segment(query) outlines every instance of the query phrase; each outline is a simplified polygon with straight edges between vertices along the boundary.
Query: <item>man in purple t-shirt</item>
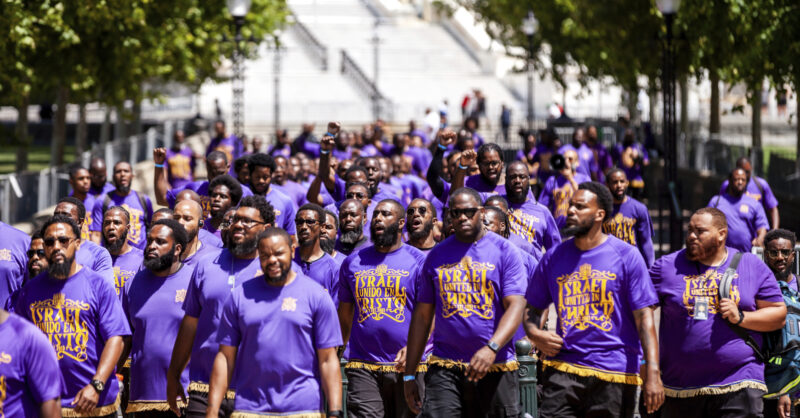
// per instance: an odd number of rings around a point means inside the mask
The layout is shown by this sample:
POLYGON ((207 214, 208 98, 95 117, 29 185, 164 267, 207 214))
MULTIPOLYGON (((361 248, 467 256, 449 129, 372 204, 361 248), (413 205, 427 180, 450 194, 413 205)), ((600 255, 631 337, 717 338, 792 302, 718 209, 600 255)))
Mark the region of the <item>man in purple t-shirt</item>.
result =
POLYGON ((113 178, 115 190, 97 198, 92 213, 92 224, 90 228, 93 243, 101 244, 101 236, 103 213, 109 207, 117 205, 125 207, 131 217, 130 231, 128 235, 128 241, 137 248, 143 249, 146 241, 146 231, 153 214, 152 204, 149 197, 131 189, 132 182, 134 175, 130 163, 123 161, 115 164, 113 178))
POLYGON ((131 333, 120 303, 110 282, 95 272, 77 263, 75 257, 80 241, 80 228, 72 218, 58 215, 46 221, 42 228, 45 246, 45 253, 49 266, 47 271, 32 279, 20 292, 15 311, 30 321, 45 333, 57 355, 64 384, 61 402, 62 416, 105 416, 114 412, 119 405, 118 396, 119 388, 113 371, 123 349, 123 338, 127 338, 131 333))
POLYGON ((293 200, 283 193, 271 187, 271 178, 275 168, 275 163, 273 158, 266 154, 259 153, 249 156, 248 165, 250 173, 250 188, 254 195, 264 196, 274 209, 275 215, 275 225, 287 231, 292 236, 296 236, 296 230, 294 221, 297 208, 293 200))
MULTIPOLYGON (((93 208, 96 197, 90 193, 91 183, 91 177, 88 170, 82 167, 78 166, 71 169, 69 175, 69 182, 72 189, 69 195, 74 197, 81 201, 86 209, 90 212, 93 208)), ((91 213, 89 213, 82 222, 81 227, 81 240, 89 240, 91 236, 89 229, 91 223, 91 213)))
MULTIPOLYGON (((736 160, 736 167, 746 171, 748 179, 745 194, 757 201, 761 204, 766 214, 772 228, 778 228, 780 219, 778 208, 778 202, 768 183, 763 178, 753 175, 752 170, 752 165, 748 157, 742 157, 736 160)), ((720 189, 720 193, 726 192, 729 182, 727 179, 723 183, 720 189)))
POLYGON ((758 202, 745 194, 747 183, 747 175, 744 169, 736 168, 730 174, 728 187, 726 191, 711 198, 707 207, 717 208, 726 215, 728 233, 727 240, 727 245, 743 252, 749 252, 753 246, 762 246, 764 238, 769 227, 763 208, 758 202))
POLYGON ((214 127, 215 131, 215 135, 211 140, 206 150, 206 156, 215 151, 223 152, 227 156, 227 161, 231 162, 240 157, 243 151, 243 146, 240 140, 234 135, 236 134, 227 135, 225 123, 222 121, 216 121, 214 127))
POLYGON ((176 204, 173 213, 173 219, 179 222, 184 228, 188 235, 188 242, 183 247, 183 251, 180 256, 180 260, 191 269, 199 262, 207 257, 211 257, 219 251, 221 247, 216 245, 213 241, 217 241, 217 237, 202 229, 203 224, 202 213, 202 208, 198 202, 194 200, 182 200, 176 204), (204 231, 207 235, 203 236, 204 231))
MULTIPOLYGON (((190 383, 188 387, 189 397, 187 417, 204 417, 209 404, 208 391, 212 366, 218 347, 216 336, 224 304, 235 287, 255 277, 258 272, 257 235, 267 227, 273 225, 275 217, 273 209, 262 196, 250 196, 242 199, 233 216, 228 232, 227 247, 196 266, 187 293, 183 308, 185 313, 175 344, 167 375, 167 400, 170 404, 170 409, 179 415, 179 410, 174 400, 178 396, 184 397, 184 387, 181 381, 181 375, 189 363, 190 383)), ((223 404, 220 418, 229 415, 233 407, 233 397, 229 396, 223 404)))
MULTIPOLYGON (((340 291, 338 312, 344 344, 349 343, 349 356, 345 371, 349 384, 347 392, 349 417, 410 417, 408 406, 404 400, 402 375, 405 371, 406 344, 409 326, 419 290, 419 272, 426 256, 417 249, 403 243, 402 233, 405 222, 403 206, 393 200, 387 199, 380 202, 376 207, 370 228, 373 245, 357 250, 346 259, 339 272, 340 291)), ((419 378, 425 366, 418 366, 415 372, 409 374, 419 378)))
POLYGON ((564 153, 565 163, 565 167, 558 173, 547 179, 537 202, 549 208, 558 228, 563 228, 566 222, 567 216, 567 210, 570 204, 571 198, 578 189, 579 184, 592 180, 581 173, 576 172, 574 164, 577 160, 577 153, 571 149, 564 153))
POLYGON ((476 190, 484 201, 491 195, 503 194, 505 190, 503 175, 504 170, 503 150, 495 143, 485 143, 476 151, 470 149, 462 152, 457 168, 452 175, 452 184, 443 183, 443 193, 435 196, 444 199, 455 190, 463 186, 476 190), (467 176, 468 170, 477 163, 479 171, 478 175, 467 176))
POLYGON ((322 250, 320 243, 321 226, 324 221, 325 217, 323 208, 318 205, 310 203, 299 208, 295 220, 297 231, 298 246, 293 259, 300 267, 304 275, 312 279, 322 286, 331 296, 334 301, 338 301, 337 294, 339 285, 338 280, 338 263, 328 254, 322 250))
POLYGON ((185 145, 185 136, 183 130, 178 130, 174 133, 173 140, 173 146, 167 150, 165 163, 168 167, 168 179, 170 184, 173 189, 182 187, 194 180, 195 161, 194 154, 191 148, 185 145))
POLYGON ((31 417, 52 418, 61 417, 61 407, 60 396, 62 388, 62 379, 55 354, 46 336, 36 327, 19 316, 0 309, 0 417, 31 417))
MULTIPOLYGON (((113 270, 111 258, 107 250, 91 241, 82 241, 76 254, 76 261, 80 264, 91 269, 104 277, 111 283, 113 280, 113 270)), ((78 225, 82 225, 84 221, 86 210, 80 200, 74 197, 68 196, 60 199, 54 210, 54 215, 60 215, 72 218, 78 225)))
POLYGON ((742 253, 727 294, 720 297, 720 282, 738 251, 726 245, 728 232, 725 214, 717 209, 708 207, 697 210, 690 219, 685 249, 667 255, 657 260, 649 271, 658 294, 661 309, 660 330, 660 351, 666 397, 661 416, 665 418, 684 418, 718 416, 722 410, 729 416, 744 417, 762 416, 762 396, 767 392, 764 380, 764 364, 757 359, 753 349, 731 327, 741 327, 760 347, 763 333, 782 328, 787 311, 780 289, 770 269, 753 254, 742 253))
POLYGON ((339 214, 340 226, 340 233, 335 245, 336 250, 346 255, 350 255, 355 250, 367 244, 368 240, 363 231, 367 219, 364 207, 360 201, 353 199, 348 199, 341 203, 339 214))
POLYGON ((614 199, 613 204, 613 210, 608 220, 603 225, 603 231, 614 236, 627 243, 637 247, 649 268, 654 263, 654 250, 652 240, 652 224, 647 207, 637 200, 626 194, 629 183, 625 172, 618 168, 613 168, 606 174, 606 184, 611 192, 614 199))
POLYGON ((235 410, 246 416, 321 416, 327 409, 327 416, 342 417, 342 383, 339 360, 336 352, 342 341, 334 303, 324 289, 312 280, 292 269, 292 241, 287 232, 279 228, 269 228, 258 236, 258 252, 262 274, 233 289, 224 307, 216 340, 219 344, 211 376, 207 416, 217 416, 231 378, 231 386, 236 388, 235 410), (235 368, 237 361, 244 367, 235 368))
POLYGON ((209 184, 208 195, 210 200, 209 215, 205 220, 203 224, 203 229, 222 239, 221 231, 223 229, 223 220, 224 216, 230 209, 238 206, 243 194, 242 186, 231 176, 224 174, 213 179, 209 184))
POLYGON ((435 234, 436 232, 434 227, 437 222, 436 211, 431 202, 425 199, 417 198, 410 203, 406 212, 405 226, 408 233, 408 239, 406 243, 416 248, 427 255, 436 245, 435 234))
POLYGON ((127 235, 130 228, 130 216, 125 208, 121 206, 114 206, 105 211, 103 222, 103 238, 105 247, 109 252, 111 256, 113 269, 115 289, 117 296, 121 297, 125 284, 141 269, 144 256, 142 251, 130 245, 127 240, 127 235))
POLYGON ((96 198, 114 190, 114 186, 110 183, 107 182, 107 167, 105 162, 102 158, 96 157, 90 161, 89 171, 91 178, 91 186, 89 192, 92 195, 96 198))
POLYGON ((569 204, 565 235, 574 237, 546 253, 530 279, 526 296, 529 306, 525 325, 528 336, 544 356, 543 396, 540 412, 542 416, 595 416, 634 417, 637 392, 640 384, 647 414, 656 411, 664 401, 664 391, 660 376, 656 330, 652 307, 658 300, 643 259, 636 249, 613 236, 603 233, 602 226, 612 211, 612 196, 607 187, 598 182, 588 182, 580 185, 569 204), (551 304, 555 304, 557 332, 541 329, 542 316, 551 304), (640 377, 640 364, 644 364, 644 383, 640 377))
MULTIPOLYGON (((521 161, 514 161, 507 166, 506 171, 505 199, 507 199, 506 209, 509 218, 511 233, 515 236, 523 239, 537 248, 540 252, 544 249, 549 250, 561 242, 559 229, 552 215, 546 206, 538 203, 530 191, 530 177, 525 163, 521 161)), ((486 204, 489 205, 488 198, 486 204)))
POLYGON ((337 264, 336 270, 338 271, 341 264, 347 256, 335 249, 339 226, 339 220, 336 214, 329 210, 324 210, 325 215, 325 219, 321 226, 320 241, 320 245, 323 250, 334 258, 337 264))
POLYGON ((436 246, 428 255, 422 269, 419 292, 409 328, 406 369, 404 375, 406 400, 413 413, 423 412, 423 416, 458 416, 462 415, 512 417, 520 416, 518 363, 515 358, 512 337, 520 325, 525 304, 524 299, 526 280, 525 268, 517 250, 506 240, 482 227, 484 212, 480 195, 474 190, 465 187, 455 191, 449 198, 449 211, 456 232, 436 246), (415 372, 425 350, 434 318, 433 351, 428 363, 424 406, 415 379, 415 372))

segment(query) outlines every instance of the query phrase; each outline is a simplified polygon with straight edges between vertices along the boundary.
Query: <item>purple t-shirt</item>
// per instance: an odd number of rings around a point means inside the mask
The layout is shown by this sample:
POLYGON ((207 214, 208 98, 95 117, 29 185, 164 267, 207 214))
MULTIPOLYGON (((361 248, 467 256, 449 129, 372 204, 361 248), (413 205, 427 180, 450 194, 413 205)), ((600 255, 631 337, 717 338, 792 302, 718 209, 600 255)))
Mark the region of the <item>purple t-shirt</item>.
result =
POLYGON ((267 154, 274 157, 278 156, 282 156, 288 159, 291 155, 291 145, 289 144, 283 145, 278 144, 271 146, 267 152, 267 154))
MULTIPOLYGON (((206 218, 210 216, 210 208, 211 200, 209 196, 209 181, 206 180, 202 181, 195 181, 187 184, 182 187, 172 189, 167 191, 166 197, 169 208, 173 209, 176 203, 176 196, 182 191, 188 189, 192 190, 199 195, 201 207, 203 208, 203 217, 206 218)), ((242 184, 242 198, 249 196, 253 194, 248 187, 242 184)))
POLYGON ((592 376, 602 380, 618 383, 638 384, 641 349, 633 312, 657 304, 658 300, 644 261, 636 248, 610 235, 603 243, 588 251, 581 251, 575 245, 573 240, 566 241, 545 254, 530 281, 526 296, 529 304, 538 309, 546 310, 551 303, 555 304, 557 316, 557 333, 563 340, 563 347, 555 357, 545 360, 545 364, 564 372, 592 376))
POLYGON ((190 269, 194 269, 194 266, 204 260, 217 257, 222 248, 207 242, 201 240, 199 249, 195 253, 188 257, 184 259, 183 263, 192 268, 190 269))
MULTIPOLYGON (((630 167, 626 167, 622 161, 621 156, 625 149, 623 146, 618 144, 616 150, 619 156, 619 164, 625 173, 630 182, 630 187, 636 188, 640 188, 644 187, 643 175, 644 165, 636 162, 630 167)), ((648 153, 642 144, 634 143, 630 148, 634 149, 642 159, 643 163, 649 163, 649 158, 648 153)))
POLYGON ((204 245, 208 247, 213 247, 218 249, 224 247, 223 243, 221 239, 221 233, 218 235, 211 232, 205 229, 201 228, 198 232, 199 240, 204 245))
POLYGON ((238 411, 266 414, 318 414, 323 411, 317 350, 343 345, 335 306, 327 292, 313 280, 298 273, 295 279, 285 286, 271 286, 262 278, 250 280, 235 289, 225 304, 220 323, 217 342, 223 345, 238 347, 239 364, 233 382, 237 390, 234 409, 238 411))
MULTIPOLYGON (((552 176, 547 180, 539 197, 538 202, 548 208, 554 218, 559 229, 566 225, 567 212, 571 198, 575 193, 569 181, 561 174, 552 176)), ((578 185, 592 180, 581 173, 575 172, 574 179, 578 185)))
MULTIPOLYGON (((505 311, 502 298, 514 295, 524 296, 527 278, 523 263, 518 252, 510 242, 496 234, 488 233, 475 243, 464 243, 451 236, 440 243, 429 253, 423 266, 420 290, 416 302, 435 304, 435 325, 433 335, 434 346, 433 356, 461 363, 465 366, 476 352, 487 343, 494 333, 505 311)), ((515 359, 513 343, 509 342, 497 352, 496 364, 507 363, 515 359)))
POLYGON ((11 314, 0 326, 0 392, 3 396, 0 402, 1 410, 5 417, 39 417, 39 404, 60 397, 62 390, 62 379, 55 353, 46 336, 32 324, 15 314, 11 314))
POLYGON ((183 147, 180 151, 176 152, 171 148, 167 150, 165 163, 168 167, 168 180, 172 188, 177 188, 182 187, 193 181, 194 177, 193 175, 195 166, 194 156, 192 150, 188 147, 183 147))
POLYGON ((0 234, 3 238, 0 244, 0 306, 4 306, 11 294, 20 288, 23 282, 23 278, 27 276, 27 251, 29 247, 30 239, 27 234, 5 223, 0 222, 0 234))
POLYGON ((348 256, 338 251, 332 256, 335 261, 337 264, 337 269, 336 267, 337 275, 339 270, 339 269, 346 258, 348 256))
POLYGON ((222 242, 221 239, 221 230, 212 226, 210 217, 209 217, 205 219, 202 229, 203 230, 213 235, 222 242))
POLYGON ((113 268, 115 290, 118 297, 122 300, 122 294, 125 287, 129 280, 133 278, 143 267, 143 252, 132 246, 129 252, 115 256, 111 256, 113 268))
POLYGON ((652 240, 653 231, 650 217, 646 206, 631 197, 626 196, 622 204, 613 204, 613 211, 610 219, 603 224, 603 231, 614 236, 627 243, 636 246, 644 259, 648 268, 654 263, 654 250, 652 240))
POLYGON ((299 207, 306 203, 307 199, 306 198, 307 190, 297 183, 288 179, 283 185, 281 185, 274 183, 271 184, 271 188, 275 188, 276 190, 280 191, 290 197, 295 204, 299 207))
MULTIPOLYGON (((177 272, 166 277, 155 276, 149 269, 143 269, 130 281, 126 284, 122 304, 132 330, 129 410, 135 410, 136 405, 142 410, 151 410, 166 406, 166 373, 169 366, 173 348, 184 313, 181 307, 186 297, 188 285, 193 271, 189 265, 183 265, 177 272)), ((181 383, 184 388, 189 385, 189 370, 184 370, 181 376, 181 383)))
MULTIPOLYGON (((538 256, 522 253, 521 255, 525 269, 527 277, 532 277, 535 271, 543 256, 542 254, 538 254, 538 256)), ((524 319, 515 333, 512 340, 514 342, 526 338, 526 333, 524 325, 524 319)))
MULTIPOLYGON (((67 279, 63 280, 51 278, 46 271, 32 279, 21 291, 15 312, 29 320, 44 333, 55 351, 64 383, 61 399, 62 412, 66 410, 72 411, 74 407, 71 403, 78 392, 90 383, 97 369, 102 351, 110 338, 117 336, 130 336, 131 332, 120 302, 111 283, 95 272, 85 267, 67 279)), ((105 384, 105 389, 99 396, 97 407, 90 415, 101 416, 115 412, 118 389, 113 372, 105 384)))
POLYGON ((350 159, 352 155, 352 151, 351 147, 347 147, 345 150, 341 150, 337 147, 334 147, 334 148, 331 152, 334 158, 335 157, 338 161, 346 160, 350 159))
POLYGON ((265 197, 268 202, 273 206, 275 215, 275 226, 283 229, 291 235, 296 235, 296 226, 294 222, 297 208, 294 202, 288 196, 274 188, 270 187, 265 197))
POLYGON ((727 221, 728 230, 727 245, 743 252, 750 252, 752 245, 752 241, 758 234, 758 230, 762 228, 769 229, 769 225, 763 208, 758 202, 746 195, 736 198, 724 192, 723 194, 712 197, 707 206, 717 208, 725 214, 727 221))
POLYGON ((339 302, 354 304, 355 310, 349 344, 349 360, 369 363, 379 367, 388 366, 388 371, 393 371, 394 360, 399 350, 406 346, 410 322, 419 289, 420 271, 426 255, 410 245, 403 245, 398 249, 390 253, 383 253, 376 250, 372 244, 351 254, 342 265, 338 277, 340 285, 339 302))
MULTIPOLYGON (((778 202, 768 183, 762 178, 756 176, 752 176, 747 185, 745 192, 746 195, 761 203, 765 210, 769 210, 778 206, 778 202), (762 192, 758 186, 759 184, 763 190, 763 197, 762 192)), ((720 194, 725 193, 729 185, 729 181, 725 180, 720 189, 720 194)))
MULTIPOLYGON (((736 251, 728 246, 728 256, 721 266, 712 267, 688 260, 684 249, 657 259, 650 271, 653 282, 658 292, 661 315, 659 335, 662 377, 667 396, 680 397, 693 396, 703 388, 716 388, 725 393, 724 387, 749 381, 754 388, 767 389, 764 385, 764 365, 755 358, 754 351, 724 323, 725 319, 718 313, 718 284, 736 251), (707 320, 695 319, 695 307, 699 298, 707 298, 707 320)), ((784 302, 777 282, 768 267, 753 254, 743 253, 731 285, 731 296, 742 311, 753 311, 757 309, 755 301, 784 302)), ((762 341, 761 333, 748 331, 760 347, 762 341)))
POLYGON ((294 261, 300 268, 302 273, 316 282, 326 290, 334 301, 338 303, 338 296, 339 284, 338 275, 339 265, 331 256, 326 253, 318 259, 310 263, 303 261, 298 250, 295 255, 294 261))
POLYGON ((561 240, 559 229, 552 215, 545 205, 539 204, 533 197, 528 197, 524 203, 513 203, 508 200, 508 195, 503 196, 508 202, 510 211, 509 220, 511 234, 524 239, 539 250, 545 249, 549 250, 559 244, 561 240))
MULTIPOLYGON (((484 202, 488 197, 499 194, 501 195, 505 194, 505 185, 492 185, 484 180, 480 174, 467 176, 464 182, 464 187, 468 187, 473 189, 478 192, 484 202)), ((452 186, 449 182, 443 181, 443 191, 442 195, 437 197, 446 199, 448 201, 452 186)))
MULTIPOLYGON (((95 196, 90 193, 87 193, 86 198, 82 200, 86 213, 84 221, 81 225, 81 240, 86 241, 90 239, 90 227, 92 223, 92 212, 96 200, 95 196)), ((74 191, 70 191, 71 192, 67 195, 75 198, 74 191)))
MULTIPOLYGON (((102 196, 116 189, 111 183, 106 182, 101 188, 97 188, 93 186, 90 187, 89 194, 93 195, 96 199, 100 196, 102 196)), ((89 207, 86 207, 87 211, 91 211, 89 207)))
MULTIPOLYGON (((224 303, 236 286, 261 274, 258 257, 251 259, 237 259, 227 249, 223 249, 214 257, 206 259, 203 263, 198 263, 191 278, 183 308, 185 314, 198 319, 198 323, 189 366, 191 382, 195 382, 207 385, 210 378, 213 362, 219 347, 216 336, 224 303)), ((193 388, 189 390, 198 390, 201 388, 193 388)))
POLYGON ((241 155, 241 143, 235 135, 233 134, 223 138, 216 137, 211 140, 206 151, 206 157, 213 151, 222 151, 226 156, 229 164, 233 169, 233 161, 241 155))
MULTIPOLYGON (((146 244, 146 239, 147 227, 146 222, 152 218, 153 212, 152 204, 149 197, 143 195, 146 207, 142 207, 137 191, 131 190, 127 196, 120 196, 116 193, 109 193, 110 201, 107 208, 115 206, 122 206, 127 210, 130 216, 130 228, 127 238, 129 244, 143 250, 146 244)), ((98 232, 102 231, 104 196, 99 196, 96 201, 92 213, 92 224, 89 229, 94 232, 98 232)))
POLYGON ((98 273, 109 281, 109 283, 114 283, 114 273, 112 260, 110 254, 105 248, 98 245, 91 241, 82 241, 79 248, 75 254, 75 258, 76 262, 98 273))
POLYGON ((597 163, 594 158, 594 152, 586 143, 582 143, 576 150, 579 158, 579 163, 578 170, 587 176, 591 178, 592 174, 598 170, 597 163))

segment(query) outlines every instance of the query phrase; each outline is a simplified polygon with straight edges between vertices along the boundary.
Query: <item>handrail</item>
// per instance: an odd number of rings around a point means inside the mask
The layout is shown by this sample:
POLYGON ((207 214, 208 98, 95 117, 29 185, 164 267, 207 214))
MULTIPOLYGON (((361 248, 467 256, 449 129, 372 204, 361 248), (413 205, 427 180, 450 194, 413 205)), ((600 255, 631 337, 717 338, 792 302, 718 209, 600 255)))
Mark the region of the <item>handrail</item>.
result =
POLYGON ((317 61, 322 71, 327 71, 328 67, 328 48, 318 40, 314 34, 293 14, 294 18, 294 24, 290 26, 296 29, 297 34, 302 40, 301 44, 309 55, 315 60, 317 61))
POLYGON ((381 113, 385 119, 393 120, 393 116, 394 104, 380 92, 373 80, 368 77, 357 63, 350 56, 345 50, 341 50, 341 73, 355 84, 357 88, 371 100, 376 101, 380 107, 381 113))

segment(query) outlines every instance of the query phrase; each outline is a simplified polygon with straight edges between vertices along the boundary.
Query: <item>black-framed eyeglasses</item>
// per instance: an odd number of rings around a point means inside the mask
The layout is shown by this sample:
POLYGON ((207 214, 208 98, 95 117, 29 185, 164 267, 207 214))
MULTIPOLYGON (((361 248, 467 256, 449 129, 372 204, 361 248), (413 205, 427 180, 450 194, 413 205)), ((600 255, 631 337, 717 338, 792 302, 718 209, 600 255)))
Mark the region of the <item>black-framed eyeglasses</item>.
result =
POLYGON ((71 241, 75 239, 76 238, 61 236, 63 237, 51 238, 45 238, 43 241, 45 246, 48 247, 53 247, 57 241, 63 246, 64 246, 68 245, 71 241))
POLYGON ((39 249, 35 250, 31 249, 27 251, 27 258, 31 258, 35 255, 39 257, 39 258, 43 258, 45 254, 45 253, 44 249, 39 249))
POLYGON ((787 258, 792 254, 793 250, 789 249, 780 249, 778 250, 766 250, 765 252, 769 257, 774 258, 778 257, 778 255, 782 255, 785 258, 787 258))
POLYGON ((304 224, 308 226, 312 226, 316 224, 317 224, 318 221, 313 219, 302 219, 296 218, 295 221, 296 226, 301 226, 304 224))
POLYGON ((258 221, 250 218, 237 216, 234 216, 231 220, 230 226, 231 226, 237 223, 241 223, 245 228, 250 228, 258 224, 262 224, 262 225, 266 224, 266 222, 258 221))
POLYGON ((219 225, 219 229, 226 229, 230 227, 231 223, 230 221, 222 221, 219 225))
POLYGON ((423 216, 427 213, 427 207, 423 206, 421 206, 416 208, 410 207, 407 210, 407 215, 412 217, 415 213, 419 213, 422 217, 423 216))
POLYGON ((496 167, 503 163, 501 162, 503 161, 494 160, 492 161, 482 161, 478 164, 482 166, 492 167, 496 167))
POLYGON ((480 208, 465 208, 461 209, 449 208, 449 212, 452 219, 457 219, 464 215, 468 218, 473 218, 480 208))

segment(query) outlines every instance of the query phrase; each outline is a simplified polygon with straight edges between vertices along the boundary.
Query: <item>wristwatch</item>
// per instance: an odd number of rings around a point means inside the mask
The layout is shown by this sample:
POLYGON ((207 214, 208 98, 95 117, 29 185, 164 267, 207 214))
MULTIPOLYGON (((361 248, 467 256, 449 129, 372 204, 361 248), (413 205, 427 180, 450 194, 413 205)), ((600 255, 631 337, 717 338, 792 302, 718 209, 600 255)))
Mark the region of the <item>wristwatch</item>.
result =
POLYGON ((342 410, 331 410, 333 411, 328 411, 327 416, 327 417, 331 418, 330 417, 340 418, 344 417, 344 415, 342 410))
POLYGON ((497 353, 500 347, 499 348, 498 344, 490 340, 486 345, 495 353, 497 353))
POLYGON ((101 381, 96 379, 92 379, 90 383, 91 385, 97 392, 99 394, 103 392, 105 384, 101 381))

